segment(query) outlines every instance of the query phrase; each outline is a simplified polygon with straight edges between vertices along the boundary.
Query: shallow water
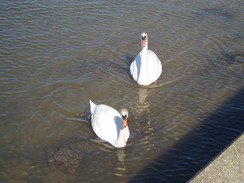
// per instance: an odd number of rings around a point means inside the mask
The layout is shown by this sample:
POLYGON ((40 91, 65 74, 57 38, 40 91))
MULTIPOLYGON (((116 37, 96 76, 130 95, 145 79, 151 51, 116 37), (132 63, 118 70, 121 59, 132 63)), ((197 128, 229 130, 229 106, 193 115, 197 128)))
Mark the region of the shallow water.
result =
MULTIPOLYGON (((243 131, 243 99, 244 43, 243 2, 238 0, 200 1, 165 1, 161 3, 154 1, 147 2, 139 1, 94 2, 88 1, 42 1, 29 0, 25 1, 1 1, 0 34, 1 41, 0 90, 0 135, 0 178, 1 182, 134 182, 186 182, 243 131), (125 107, 129 110, 129 126, 131 135, 126 148, 117 150, 98 139, 92 131, 88 117, 89 109, 89 98, 98 104, 103 103, 118 109, 125 107), (163 73, 158 81, 147 87, 140 87, 133 80, 129 72, 129 66, 140 49, 139 34, 145 30, 149 35, 149 48, 157 54, 163 64, 163 73), (59 152, 65 147, 78 156, 77 168, 50 166, 49 151, 59 152)), ((70 155, 58 154, 54 157, 65 158, 70 155)))

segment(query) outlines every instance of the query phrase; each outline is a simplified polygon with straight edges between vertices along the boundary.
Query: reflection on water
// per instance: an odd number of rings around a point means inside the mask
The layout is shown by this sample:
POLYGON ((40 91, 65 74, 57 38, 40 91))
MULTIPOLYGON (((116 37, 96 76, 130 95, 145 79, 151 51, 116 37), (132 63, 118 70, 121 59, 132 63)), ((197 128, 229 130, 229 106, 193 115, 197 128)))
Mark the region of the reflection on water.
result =
MULTIPOLYGON (((223 141, 227 138, 218 123, 202 123, 217 109, 243 87, 244 36, 243 31, 243 2, 238 0, 208 1, 169 1, 159 2, 153 0, 149 2, 121 1, 112 2, 102 1, 97 2, 71 1, 17 1, 0 1, 1 16, 0 25, 1 48, 0 81, 0 161, 1 167, 0 182, 126 182, 134 179, 144 182, 139 173, 145 166, 158 173, 166 161, 167 166, 157 179, 167 182, 180 175, 181 179, 187 181, 186 167, 189 174, 202 166, 201 163, 209 158, 205 153, 206 150, 211 151, 212 147, 219 147, 213 136, 203 135, 202 140, 209 143, 201 149, 194 142, 191 147, 195 152, 186 150, 179 156, 181 143, 191 144, 192 139, 181 142, 200 125, 221 137, 223 141), (98 139, 92 130, 90 120, 79 114, 89 112, 89 99, 109 105, 117 109, 125 108, 129 109, 129 124, 131 135, 125 149, 116 150, 107 143, 98 139), (138 86, 129 74, 129 66, 141 48, 138 44, 141 31, 146 31, 150 37, 149 49, 156 52, 163 65, 163 72, 158 81, 147 87, 138 86), (160 161, 156 158, 167 153, 172 159, 160 161), (187 161, 197 154, 200 160, 193 163, 187 161), (58 168, 53 169, 48 162, 54 163, 58 159, 58 168), (47 155, 50 150, 54 152, 51 159, 47 155)), ((230 124, 227 134, 238 134, 243 129, 235 123, 230 124)), ((228 113, 243 110, 231 105, 228 113)), ((143 171, 144 177, 150 177, 150 171, 143 171)), ((235 103, 241 102, 235 99, 235 103)))
POLYGON ((123 182, 127 182, 127 177, 126 175, 127 171, 125 163, 125 159, 126 157, 125 153, 125 149, 120 149, 116 150, 116 152, 118 160, 116 168, 114 173, 115 173, 116 176, 118 176, 121 183, 123 182))
POLYGON ((153 126, 151 117, 150 112, 151 114, 150 104, 147 99, 148 96, 150 96, 151 88, 148 88, 138 87, 138 97, 135 108, 134 115, 136 115, 135 120, 140 121, 143 123, 139 125, 140 133, 142 130, 143 134, 143 135, 140 140, 140 143, 144 143, 146 144, 151 142, 154 135, 153 132, 153 126))
POLYGON ((149 94, 150 96, 150 89, 146 88, 139 87, 138 90, 138 100, 136 104, 137 106, 137 111, 140 113, 144 111, 147 111, 149 114, 150 110, 150 103, 147 101, 146 100, 148 96, 149 94))

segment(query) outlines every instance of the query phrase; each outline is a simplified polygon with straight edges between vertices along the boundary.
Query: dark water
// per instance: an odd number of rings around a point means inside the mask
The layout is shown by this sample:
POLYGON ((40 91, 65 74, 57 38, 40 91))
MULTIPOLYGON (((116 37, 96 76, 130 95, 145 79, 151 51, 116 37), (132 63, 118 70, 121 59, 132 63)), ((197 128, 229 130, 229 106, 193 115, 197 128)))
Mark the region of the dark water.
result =
POLYGON ((165 1, 160 3, 156 1, 145 2, 141 1, 103 1, 95 2, 55 0, 47 1, 26 0, 28 1, 0 1, 0 36, 1 40, 0 91, 0 182, 153 182, 186 182, 234 139, 244 131, 243 73, 244 69, 244 17, 243 2, 238 0, 200 1, 165 1), (126 148, 117 150, 98 139, 92 131, 90 121, 87 117, 89 110, 89 98, 98 104, 104 103, 118 109, 125 107, 129 110, 129 124, 131 135, 126 148), (163 65, 163 73, 157 82, 147 87, 139 87, 133 80, 129 72, 129 66, 140 49, 139 36, 142 31, 149 33, 149 48, 157 54, 163 65))

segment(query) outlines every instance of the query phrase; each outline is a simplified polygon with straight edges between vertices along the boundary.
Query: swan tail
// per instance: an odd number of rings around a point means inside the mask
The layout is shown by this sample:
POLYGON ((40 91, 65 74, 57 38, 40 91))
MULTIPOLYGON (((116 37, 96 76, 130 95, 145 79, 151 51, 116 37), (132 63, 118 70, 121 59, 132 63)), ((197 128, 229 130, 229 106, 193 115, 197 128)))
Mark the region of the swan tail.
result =
POLYGON ((97 105, 90 100, 89 103, 90 101, 90 110, 91 114, 93 114, 97 105))

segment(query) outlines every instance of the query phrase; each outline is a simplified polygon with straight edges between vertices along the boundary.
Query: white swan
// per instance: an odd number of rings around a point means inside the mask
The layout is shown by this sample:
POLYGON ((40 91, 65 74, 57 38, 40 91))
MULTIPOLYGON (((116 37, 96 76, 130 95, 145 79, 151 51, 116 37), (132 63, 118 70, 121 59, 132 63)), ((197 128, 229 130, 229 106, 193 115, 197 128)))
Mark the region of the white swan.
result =
POLYGON ((142 51, 136 56, 135 60, 131 63, 130 68, 130 72, 134 80, 140 85, 149 85, 157 80, 160 76, 162 72, 162 65, 156 54, 153 51, 149 50, 148 49, 148 37, 147 33, 143 32, 142 34, 141 32, 141 39, 142 51))
POLYGON ((125 109, 121 109, 121 115, 118 111, 111 107, 103 104, 98 105, 94 104, 90 99, 90 110, 92 115, 91 118, 91 122, 93 130, 98 137, 108 142, 113 145, 113 146, 118 148, 121 147, 125 147, 130 134, 129 128, 127 123, 128 115, 128 111, 125 109))

